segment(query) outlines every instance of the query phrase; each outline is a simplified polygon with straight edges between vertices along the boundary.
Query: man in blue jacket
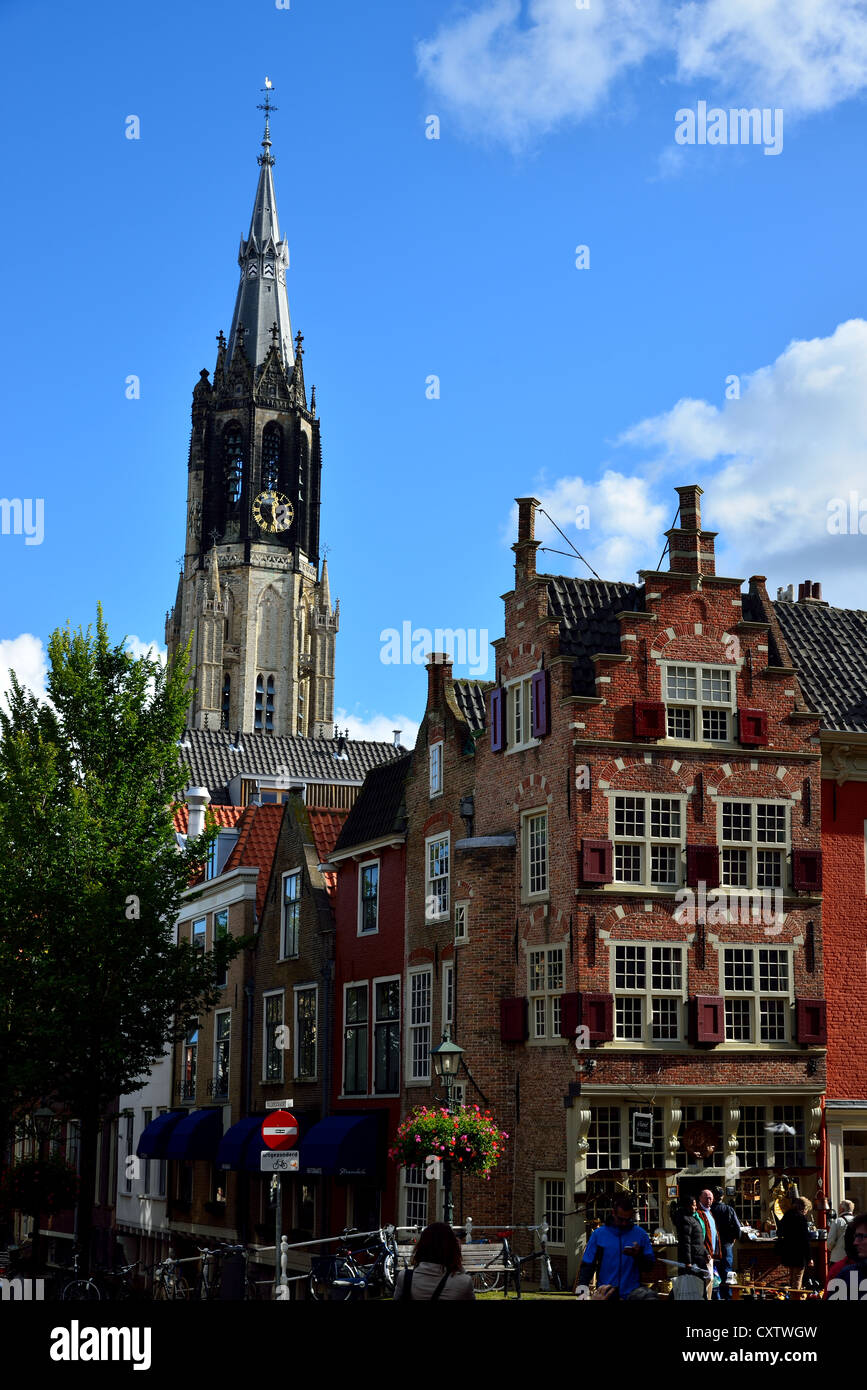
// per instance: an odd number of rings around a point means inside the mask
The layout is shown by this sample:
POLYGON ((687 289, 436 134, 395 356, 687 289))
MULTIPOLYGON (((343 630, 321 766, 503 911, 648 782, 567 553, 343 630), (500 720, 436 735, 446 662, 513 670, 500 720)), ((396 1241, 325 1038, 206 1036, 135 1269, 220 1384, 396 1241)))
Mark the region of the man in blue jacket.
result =
POLYGON ((597 1262, 597 1286, 608 1285, 624 1300, 639 1285, 641 1273, 651 1269, 655 1259, 652 1246, 646 1231, 635 1224, 633 1198, 624 1192, 613 1199, 611 1216, 605 1226, 597 1228, 592 1234, 583 1253, 578 1280, 579 1285, 589 1286, 597 1262))

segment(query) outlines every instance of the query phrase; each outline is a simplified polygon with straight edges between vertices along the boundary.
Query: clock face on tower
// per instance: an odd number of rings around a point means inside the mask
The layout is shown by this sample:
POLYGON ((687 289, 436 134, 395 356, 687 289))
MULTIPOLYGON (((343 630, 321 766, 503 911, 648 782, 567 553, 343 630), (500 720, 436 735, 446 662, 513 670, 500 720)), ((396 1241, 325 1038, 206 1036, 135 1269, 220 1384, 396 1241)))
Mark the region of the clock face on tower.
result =
POLYGON ((252 509, 254 519, 263 531, 274 533, 288 530, 294 518, 294 509, 288 498, 274 491, 264 491, 255 498, 252 509))

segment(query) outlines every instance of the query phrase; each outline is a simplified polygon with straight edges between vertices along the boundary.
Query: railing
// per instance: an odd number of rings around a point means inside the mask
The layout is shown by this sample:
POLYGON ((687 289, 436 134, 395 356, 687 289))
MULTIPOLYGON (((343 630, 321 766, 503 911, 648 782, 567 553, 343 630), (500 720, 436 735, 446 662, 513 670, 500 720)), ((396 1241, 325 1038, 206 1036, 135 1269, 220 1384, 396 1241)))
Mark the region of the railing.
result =
POLYGON ((184 1102, 194 1102, 196 1098, 196 1082, 180 1081, 176 1083, 176 1092, 178 1099, 184 1102))
POLYGON ((209 1096, 214 1099, 227 1099, 229 1092, 229 1078, 227 1074, 216 1076, 208 1081, 207 1091, 209 1096))

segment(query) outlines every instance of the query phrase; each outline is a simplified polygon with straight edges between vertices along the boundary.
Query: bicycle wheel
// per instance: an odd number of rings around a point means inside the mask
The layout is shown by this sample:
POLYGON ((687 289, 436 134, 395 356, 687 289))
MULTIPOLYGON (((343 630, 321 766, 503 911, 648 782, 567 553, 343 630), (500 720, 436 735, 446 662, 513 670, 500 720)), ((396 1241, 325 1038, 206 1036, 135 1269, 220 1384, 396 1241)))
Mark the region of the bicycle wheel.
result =
POLYGON ((61 1300, 66 1301, 98 1301, 102 1298, 98 1287, 90 1280, 81 1279, 71 1282, 65 1286, 61 1293, 61 1300))
POLYGON ((501 1276, 498 1272, 490 1271, 481 1271, 473 1273, 472 1277, 475 1290, 482 1293, 495 1291, 500 1286, 501 1276))
POLYGON ((320 1273, 311 1271, 308 1277, 307 1284, 307 1292, 309 1297, 315 1301, 326 1301, 328 1298, 328 1293, 330 1282, 325 1276, 320 1273))
POLYGON ((176 1276, 173 1282, 173 1286, 170 1297, 176 1300, 188 1300, 190 1296, 190 1287, 187 1281, 181 1276, 176 1276))

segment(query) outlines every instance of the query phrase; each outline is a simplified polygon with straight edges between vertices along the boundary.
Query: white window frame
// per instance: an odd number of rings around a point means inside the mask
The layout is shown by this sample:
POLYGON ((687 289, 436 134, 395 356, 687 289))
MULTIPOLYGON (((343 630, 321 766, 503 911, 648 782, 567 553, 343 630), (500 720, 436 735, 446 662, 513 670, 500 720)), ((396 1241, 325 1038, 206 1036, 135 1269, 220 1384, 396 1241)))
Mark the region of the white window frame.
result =
POLYGON ((547 1245, 548 1251, 560 1251, 566 1249, 566 1228, 568 1212, 567 1201, 567 1182, 565 1173, 547 1170, 535 1173, 536 1181, 535 1220, 538 1225, 547 1220, 549 1227, 547 1245), (551 1209, 548 1202, 548 1185, 552 1183, 561 1183, 563 1188, 562 1227, 562 1239, 551 1239, 551 1225, 549 1214, 551 1209))
POLYGON ((455 928, 454 935, 455 944, 462 944, 469 940, 469 901, 465 899, 454 902, 454 924, 455 928), (458 930, 460 925, 462 929, 458 930))
POLYGON ((275 1084, 283 1081, 285 1074, 285 1053, 288 1049, 277 1048, 280 1060, 280 1074, 277 1078, 267 1076, 268 1038, 267 999, 279 997, 281 1002, 280 1021, 274 1026, 278 1029, 285 1024, 285 989, 277 989, 264 992, 262 998, 262 1060, 261 1071, 263 1084, 275 1084))
POLYGON ((371 1086, 371 1094, 379 1097, 400 1095, 401 1062, 400 1051, 402 1040, 402 1010, 403 1006, 401 977, 397 974, 381 977, 375 977, 371 982, 372 987, 371 994, 371 1071, 369 1079, 371 1086), (392 1092, 378 1090, 376 1086, 376 1043, 377 1027, 396 1023, 397 1029, 399 1054, 397 1072, 397 1089, 392 1092), (377 1019, 377 985, 396 983, 398 988, 398 1012, 397 1019, 377 1019))
POLYGON ((319 990, 318 985, 315 981, 308 981, 293 985, 293 1020, 294 1056, 293 1079, 299 1082, 314 1082, 318 1080, 319 1041, 318 998, 319 990), (314 995, 314 1016, 313 1020, 314 1034, 314 1069, 312 1073, 299 1074, 298 1068, 301 1054, 300 1033, 298 1014, 298 997, 300 993, 312 990, 314 995))
MULTIPOLYGON (((150 1195, 150 1185, 152 1173, 151 1160, 150 1156, 143 1156, 141 1163, 141 1192, 144 1197, 150 1195)), ((153 1120, 154 1112, 152 1107, 142 1107, 142 1134, 153 1120)))
POLYGON ((371 858, 358 864, 358 900, 357 935, 366 937, 378 934, 379 926, 379 905, 381 874, 381 860, 377 858, 371 858), (376 868, 375 926, 365 929, 363 925, 363 909, 364 905, 363 888, 364 871, 371 868, 376 868))
POLYGON ((429 745, 429 798, 433 799, 443 794, 443 755, 444 745, 443 740, 439 740, 429 745))
POLYGON ((366 980, 344 981, 343 992, 342 1068, 341 1095, 354 1098, 362 1098, 370 1095, 371 1080, 370 1067, 371 1019, 371 996, 370 981, 366 980), (363 1028, 366 1034, 364 1065, 366 1084, 365 1090, 348 1092, 346 1088, 348 1031, 363 1028), (366 1002, 366 1018, 363 1023, 350 1025, 347 1019, 347 997, 350 990, 363 991, 366 1002))
POLYGON ((450 879, 451 871, 450 832, 446 832, 426 837, 425 842, 425 883, 426 921, 434 923, 447 920, 450 913, 450 879), (434 879, 430 876, 432 846, 445 842, 446 853, 447 873, 434 879), (442 883, 444 879, 445 885, 445 906, 438 911, 433 911, 434 899, 441 900, 441 889, 434 890, 433 885, 442 883))
POLYGON ((527 974, 529 1009, 529 1041, 537 1043, 565 1043, 559 1031, 561 1000, 566 991, 566 954, 569 942, 556 942, 545 946, 533 947, 527 951, 527 974), (552 989, 550 985, 550 958, 554 952, 559 953, 561 965, 561 987, 552 989), (533 956, 541 956, 543 960, 543 988, 534 988, 533 956), (544 1031, 539 1031, 540 1003, 543 1007, 544 1031))
POLYGON ((684 1003, 688 997, 688 965, 685 942, 672 941, 610 940, 609 945, 609 990, 614 1000, 614 1040, 621 1046, 638 1046, 665 1049, 684 1042, 684 1003), (636 948, 644 951, 644 988, 617 985, 617 948, 636 948), (653 988, 653 951, 658 949, 678 952, 680 959, 680 987, 676 989, 653 988), (655 999, 677 1001, 676 1015, 678 1032, 676 1038, 656 1039, 652 1037, 653 1003, 655 999), (641 1038, 622 1038, 617 1035, 617 1001, 628 998, 641 1000, 641 1038))
POLYGON ((528 903, 533 902, 548 901, 550 897, 550 819, 548 806, 529 809, 521 813, 521 852, 522 856, 521 879, 521 900, 528 903), (531 891, 531 875, 530 848, 531 824, 535 821, 544 819, 544 887, 531 891))
POLYGON ((455 970, 453 961, 445 961, 442 965, 442 988, 441 1015, 443 1030, 447 1026, 451 1027, 454 1023, 454 992, 455 970), (451 996, 450 1003, 449 1008, 449 996, 451 996))
POLYGON ((783 895, 787 890, 787 865, 791 849, 792 803, 784 798, 716 796, 717 812, 717 840, 720 862, 720 887, 733 894, 772 893, 778 891, 783 895), (744 840, 724 839, 724 807, 727 803, 750 807, 751 838, 744 840), (761 806, 771 806, 785 810, 785 831, 784 840, 759 840, 757 808, 761 806), (724 854, 725 850, 745 850, 747 854, 747 871, 748 883, 744 885, 731 885, 727 882, 724 865, 724 854), (777 852, 780 860, 780 885, 758 888, 758 852, 777 852))
POLYGON ((538 746, 540 740, 531 736, 532 720, 532 674, 504 684, 503 688, 506 711, 506 752, 511 753, 538 746), (520 739, 516 736, 520 732, 520 739), (519 726, 516 730, 516 722, 519 726))
POLYGON ((698 663, 675 661, 660 662, 662 699, 666 710, 666 737, 669 741, 679 743, 698 743, 714 746, 728 746, 736 741, 737 680, 738 666, 730 663, 698 663), (703 696, 703 674, 724 671, 729 672, 729 699, 725 701, 706 700, 703 696), (705 711, 726 711, 728 735, 727 739, 711 739, 703 737, 703 716, 705 711), (695 699, 669 697, 669 674, 676 672, 691 672, 695 681, 695 699), (669 710, 689 708, 692 712, 692 739, 669 733, 669 710))
POLYGON ((618 789, 608 792, 609 820, 609 835, 612 845, 612 863, 613 883, 620 887, 633 887, 669 895, 683 883, 686 836, 686 798, 682 795, 657 794, 649 792, 618 789), (617 834, 617 801, 623 797, 643 802, 644 834, 617 834), (676 836, 667 836, 652 833, 653 802, 671 802, 676 804, 679 814, 679 830, 676 836), (675 879, 669 883, 651 883, 652 851, 657 847, 675 850, 676 864, 675 879), (617 878, 617 850, 623 846, 638 846, 640 854, 640 878, 636 880, 617 878))
POLYGON ((722 998, 725 1030, 725 1042, 735 1048, 749 1047, 768 1048, 790 1046, 792 1041, 792 1018, 794 999, 794 944, 764 942, 759 943, 743 942, 727 942, 719 944, 719 993, 722 998), (753 991, 737 989, 727 990, 725 986, 725 973, 726 953, 732 950, 748 951, 752 953, 753 991), (761 989, 759 952, 768 951, 782 954, 787 960, 787 988, 779 991, 761 989), (726 1001, 745 1000, 750 1003, 750 1039, 728 1038, 726 1001), (764 1041, 761 1037, 761 1000, 782 1001, 785 1037, 764 1041))
MULTIPOLYGON (((425 1192, 423 1218, 411 1224, 417 1225, 420 1232, 428 1223, 431 1209, 430 1194, 430 1184, 424 1177, 424 1163, 411 1168, 402 1167, 400 1171, 400 1210, 403 1227, 410 1226, 409 1197, 410 1190, 417 1193, 425 1192), (414 1178, 419 1175, 419 1180, 411 1182, 407 1181, 411 1174, 414 1178)), ((404 1237, 408 1232, 404 1231, 404 1237)))
POLYGON ((426 965, 412 968, 408 971, 406 1017, 407 1022, 406 1073, 407 1084, 431 1084, 431 1067, 430 1052, 433 1034, 433 977, 432 966, 426 965), (426 1022, 414 1023, 413 980, 422 976, 427 976, 428 1018, 426 1022), (427 1071, 416 1073, 414 1041, 416 1035, 427 1028, 427 1071))
POLYGON ((190 935, 190 942, 194 949, 201 950, 203 954, 207 951, 207 915, 191 920, 190 935))
POLYGON ((280 949, 279 960, 299 959, 300 951, 300 924, 302 893, 302 874, 299 866, 282 874, 281 879, 280 949), (296 917, 296 951, 287 953, 287 905, 286 890, 287 880, 294 877, 298 879, 298 890, 297 897, 287 901, 294 905, 296 917))
POLYGON ((231 1072, 232 1048, 232 1008, 224 1008, 214 1011, 214 1023, 212 1039, 212 1084, 211 1093, 214 1099, 222 1099, 225 1103, 229 1098, 229 1091, 231 1072), (229 1021, 228 1047, 227 1086, 226 1096, 217 1097, 216 1088, 218 1049, 218 1021, 222 1016, 227 1016, 229 1021))

